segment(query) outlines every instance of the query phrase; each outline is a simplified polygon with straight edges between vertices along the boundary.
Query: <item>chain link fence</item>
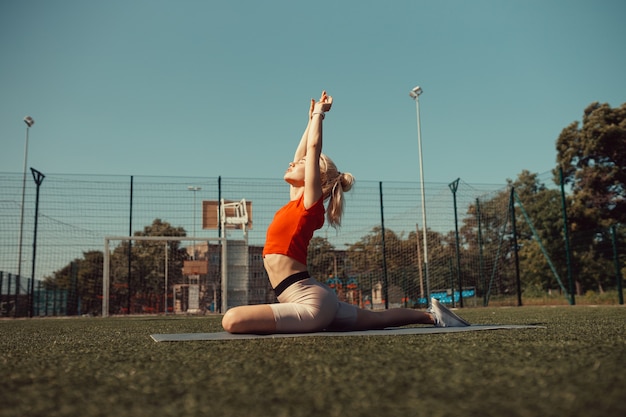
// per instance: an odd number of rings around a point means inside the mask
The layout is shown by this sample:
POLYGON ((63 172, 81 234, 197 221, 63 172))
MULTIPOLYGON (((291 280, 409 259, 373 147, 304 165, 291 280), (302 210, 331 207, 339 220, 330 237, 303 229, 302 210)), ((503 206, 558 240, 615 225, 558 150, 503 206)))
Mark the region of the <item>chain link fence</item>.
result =
MULTIPOLYGON (((0 315, 9 317, 55 315, 100 314, 103 296, 102 283, 104 241, 106 236, 183 236, 206 239, 219 238, 245 242, 248 253, 247 267, 249 303, 274 302, 274 298, 262 265, 261 253, 266 230, 275 213, 289 198, 288 186, 281 180, 251 178, 107 176, 48 174, 36 182, 28 178, 24 189, 22 174, 0 173, 0 315), (249 206, 249 223, 245 230, 229 228, 223 230, 213 223, 215 214, 210 213, 222 199, 226 201, 246 200, 249 206), (22 191, 25 203, 22 210, 22 191)), ((309 268, 312 275, 334 288, 344 300, 369 308, 386 308, 390 306, 425 307, 430 295, 456 306, 486 305, 492 300, 511 305, 517 304, 520 274, 513 246, 509 187, 505 185, 469 185, 459 179, 447 184, 425 183, 427 228, 423 226, 419 182, 359 181, 346 196, 346 207, 342 227, 336 230, 327 226, 317 231, 309 249, 309 268)), ((144 313, 185 312, 184 308, 174 309, 177 304, 175 289, 151 284, 150 280, 162 278, 160 252, 141 251, 138 244, 117 257, 117 282, 111 284, 119 290, 117 305, 111 304, 111 313, 144 313), (160 290, 173 294, 169 300, 158 295, 160 290), (142 257, 153 257, 153 264, 138 261, 142 257)), ((218 251, 207 248, 201 254, 190 240, 177 248, 178 263, 173 263, 169 286, 178 285, 180 306, 186 305, 182 261, 205 258, 210 270, 199 277, 200 295, 199 312, 220 311, 222 283, 215 278, 223 264, 218 251)))

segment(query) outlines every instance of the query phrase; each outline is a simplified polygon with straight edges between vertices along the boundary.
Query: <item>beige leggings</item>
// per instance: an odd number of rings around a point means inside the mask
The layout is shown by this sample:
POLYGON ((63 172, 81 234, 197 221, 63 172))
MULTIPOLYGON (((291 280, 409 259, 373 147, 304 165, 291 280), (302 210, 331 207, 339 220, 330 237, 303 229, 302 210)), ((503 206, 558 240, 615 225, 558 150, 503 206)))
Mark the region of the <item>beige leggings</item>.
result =
POLYGON ((274 314, 276 325, 276 331, 280 333, 293 333, 316 332, 324 330, 335 331, 346 331, 353 330, 357 319, 357 307, 347 303, 339 301, 335 293, 332 289, 312 278, 308 278, 290 285, 278 298, 279 304, 269 304, 274 314))

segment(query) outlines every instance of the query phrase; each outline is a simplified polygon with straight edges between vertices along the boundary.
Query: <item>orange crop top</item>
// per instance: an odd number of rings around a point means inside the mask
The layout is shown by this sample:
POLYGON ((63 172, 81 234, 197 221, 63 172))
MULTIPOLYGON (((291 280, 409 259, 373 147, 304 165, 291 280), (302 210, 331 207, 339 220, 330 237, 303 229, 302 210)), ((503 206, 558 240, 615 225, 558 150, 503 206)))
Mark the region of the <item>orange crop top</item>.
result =
POLYGON ((315 230, 320 229, 324 223, 324 217, 325 211, 322 197, 312 206, 308 210, 304 208, 303 196, 296 200, 292 200, 276 212, 273 220, 269 226, 266 233, 266 240, 263 252, 263 256, 270 254, 281 254, 286 255, 305 265, 306 265, 308 246, 315 230))

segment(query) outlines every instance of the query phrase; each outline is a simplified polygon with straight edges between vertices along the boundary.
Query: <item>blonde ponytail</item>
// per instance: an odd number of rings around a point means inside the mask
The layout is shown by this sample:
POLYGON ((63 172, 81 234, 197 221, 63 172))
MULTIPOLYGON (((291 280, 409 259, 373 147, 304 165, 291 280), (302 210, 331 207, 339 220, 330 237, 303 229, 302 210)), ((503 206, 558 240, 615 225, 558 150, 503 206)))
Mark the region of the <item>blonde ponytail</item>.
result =
POLYGON ((336 228, 340 227, 344 208, 344 202, 343 193, 349 191, 354 184, 355 178, 349 173, 340 173, 333 161, 325 155, 321 153, 320 160, 320 169, 323 195, 325 200, 328 200, 327 215, 327 221, 332 227, 336 228))

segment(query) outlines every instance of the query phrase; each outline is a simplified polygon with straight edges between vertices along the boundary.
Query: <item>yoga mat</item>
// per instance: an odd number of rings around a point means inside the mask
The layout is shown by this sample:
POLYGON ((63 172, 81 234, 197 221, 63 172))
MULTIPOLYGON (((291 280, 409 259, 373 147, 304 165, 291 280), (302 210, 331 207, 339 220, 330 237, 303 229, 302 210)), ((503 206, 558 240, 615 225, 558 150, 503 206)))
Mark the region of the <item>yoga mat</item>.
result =
POLYGON ((266 335, 248 334, 233 334, 226 332, 204 333, 155 334, 151 335, 152 339, 156 342, 201 341, 216 341, 233 340, 256 339, 270 339, 304 337, 332 337, 355 336, 389 336, 444 333, 466 332, 471 331, 496 330, 519 329, 544 328, 544 326, 528 325, 472 325, 465 327, 421 327, 399 328, 391 328, 380 330, 337 332, 296 333, 282 334, 270 334, 266 335))

